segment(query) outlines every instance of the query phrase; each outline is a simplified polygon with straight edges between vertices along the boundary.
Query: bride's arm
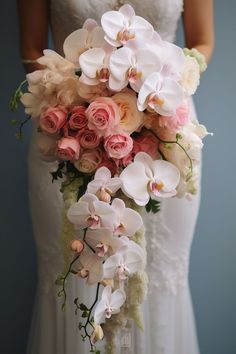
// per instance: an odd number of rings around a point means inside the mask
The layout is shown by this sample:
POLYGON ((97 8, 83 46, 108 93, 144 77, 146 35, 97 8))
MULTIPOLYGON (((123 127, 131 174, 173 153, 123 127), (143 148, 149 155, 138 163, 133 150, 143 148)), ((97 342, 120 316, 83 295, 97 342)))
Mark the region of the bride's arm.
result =
POLYGON ((26 71, 29 72, 40 68, 40 65, 36 63, 29 61, 34 61, 43 54, 43 49, 47 48, 48 44, 49 11, 49 0, 17 0, 18 10, 18 14, 20 34, 20 46, 22 61, 24 63, 26 71))
POLYGON ((186 47, 190 48, 195 48, 199 50, 205 57, 207 62, 209 62, 214 46, 214 23, 213 16, 214 18, 213 9, 213 0, 184 0, 184 7, 183 20, 185 36, 186 47))

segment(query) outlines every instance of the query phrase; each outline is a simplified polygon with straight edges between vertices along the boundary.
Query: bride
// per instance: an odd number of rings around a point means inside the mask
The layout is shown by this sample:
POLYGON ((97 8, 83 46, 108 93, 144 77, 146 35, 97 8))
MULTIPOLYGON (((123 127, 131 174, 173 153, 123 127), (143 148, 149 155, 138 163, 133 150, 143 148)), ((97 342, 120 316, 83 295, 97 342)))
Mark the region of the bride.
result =
MULTIPOLYGON (((146 229, 148 240, 148 262, 147 269, 150 283, 148 296, 143 308, 145 332, 133 329, 132 335, 120 338, 120 352, 134 354, 199 354, 188 282, 189 254, 199 207, 199 194, 191 200, 173 198, 163 201, 161 210, 157 215, 146 215, 146 229)), ((38 257, 38 286, 27 354, 58 354, 89 353, 88 349, 81 339, 78 327, 79 319, 75 316, 73 301, 77 296, 81 302, 86 298, 88 303, 89 293, 84 284, 74 277, 68 282, 69 302, 65 312, 61 312, 59 300, 56 295, 57 289, 54 284, 56 277, 63 270, 63 258, 60 246, 60 237, 62 200, 58 183, 51 183, 50 172, 55 169, 55 163, 42 160, 34 142, 38 133, 33 132, 29 156, 29 186, 30 204, 38 257)), ((48 29, 50 24, 54 46, 58 52, 62 54, 62 45, 66 36, 80 27, 88 17, 98 20, 105 11, 118 8, 125 3, 131 3, 137 14, 144 17, 150 22, 165 40, 174 41, 178 21, 182 13, 185 33, 186 47, 196 48, 205 55, 208 62, 213 48, 213 0, 131 0, 127 1, 103 0, 18 0, 22 61, 25 65, 26 71, 29 72, 39 68, 35 60, 42 55, 43 49, 48 47, 48 29)), ((196 119, 193 108, 192 117, 196 119)))

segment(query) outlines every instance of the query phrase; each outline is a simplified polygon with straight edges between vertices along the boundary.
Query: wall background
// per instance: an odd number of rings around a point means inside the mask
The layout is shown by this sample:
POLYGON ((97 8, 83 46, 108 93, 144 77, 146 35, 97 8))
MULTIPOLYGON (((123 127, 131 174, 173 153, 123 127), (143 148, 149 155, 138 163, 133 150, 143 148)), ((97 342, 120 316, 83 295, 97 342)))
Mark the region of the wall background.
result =
MULTIPOLYGON (((235 253, 236 247, 235 186, 236 164, 234 140, 236 128, 235 106, 236 96, 235 84, 236 80, 236 50, 235 45, 236 23, 236 2, 232 0, 215 0, 216 47, 213 59, 207 71, 202 78, 201 87, 195 98, 199 118, 215 135, 205 140, 202 195, 202 202, 198 224, 192 250, 190 280, 201 349, 201 354, 236 354, 236 285, 235 278, 236 260, 235 253)), ((36 283, 36 269, 35 252, 27 200, 27 173, 26 158, 28 141, 30 133, 28 127, 25 133, 25 139, 21 142, 14 140, 14 128, 8 123, 12 118, 23 117, 22 111, 14 116, 8 111, 8 102, 12 91, 16 85, 24 76, 18 53, 17 24, 15 1, 6 1, 1 4, 0 22, 1 32, 0 80, 0 103, 1 185, 0 215, 1 225, 0 269, 1 275, 0 310, 0 352, 4 354, 24 354, 31 315, 36 283)), ((182 40, 181 27, 178 34, 178 41, 182 40)))

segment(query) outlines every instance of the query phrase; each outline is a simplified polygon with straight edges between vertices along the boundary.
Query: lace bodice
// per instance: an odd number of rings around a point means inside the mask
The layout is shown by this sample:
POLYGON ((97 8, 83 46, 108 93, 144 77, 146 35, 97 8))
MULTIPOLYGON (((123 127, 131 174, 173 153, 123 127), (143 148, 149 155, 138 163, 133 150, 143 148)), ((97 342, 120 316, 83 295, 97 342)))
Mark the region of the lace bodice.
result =
POLYGON ((51 0, 51 24, 54 43, 57 51, 62 52, 62 44, 66 36, 83 25, 84 21, 88 18, 92 18, 99 21, 103 13, 112 9, 117 9, 126 2, 132 5, 135 10, 136 14, 145 17, 149 22, 153 24, 154 28, 159 32, 163 39, 173 42, 174 40, 178 21, 181 15, 183 8, 183 0, 128 0, 130 1, 121 0, 51 0))

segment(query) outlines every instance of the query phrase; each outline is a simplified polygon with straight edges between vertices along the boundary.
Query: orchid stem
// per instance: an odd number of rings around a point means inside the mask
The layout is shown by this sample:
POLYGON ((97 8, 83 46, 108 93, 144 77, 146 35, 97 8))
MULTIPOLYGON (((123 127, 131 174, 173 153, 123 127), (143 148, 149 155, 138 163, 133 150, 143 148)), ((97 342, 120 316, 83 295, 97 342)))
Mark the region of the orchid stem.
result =
MULTIPOLYGON (((186 150, 183 146, 183 145, 180 144, 178 140, 180 139, 177 138, 176 140, 172 141, 168 141, 162 140, 154 131, 153 133, 160 142, 160 143, 165 144, 176 144, 183 150, 186 155, 188 159, 190 164, 189 167, 191 173, 192 175, 193 169, 193 164, 192 160, 190 156, 186 150)), ((160 150, 160 149, 158 150, 164 160, 166 160, 165 156, 164 155, 160 150)))
POLYGON ((60 292, 64 297, 62 306, 62 310, 66 309, 65 308, 67 298, 66 287, 66 281, 68 277, 71 272, 73 264, 77 261, 80 256, 80 254, 76 256, 70 264, 68 269, 65 275, 64 277, 63 275, 62 290, 60 292))

